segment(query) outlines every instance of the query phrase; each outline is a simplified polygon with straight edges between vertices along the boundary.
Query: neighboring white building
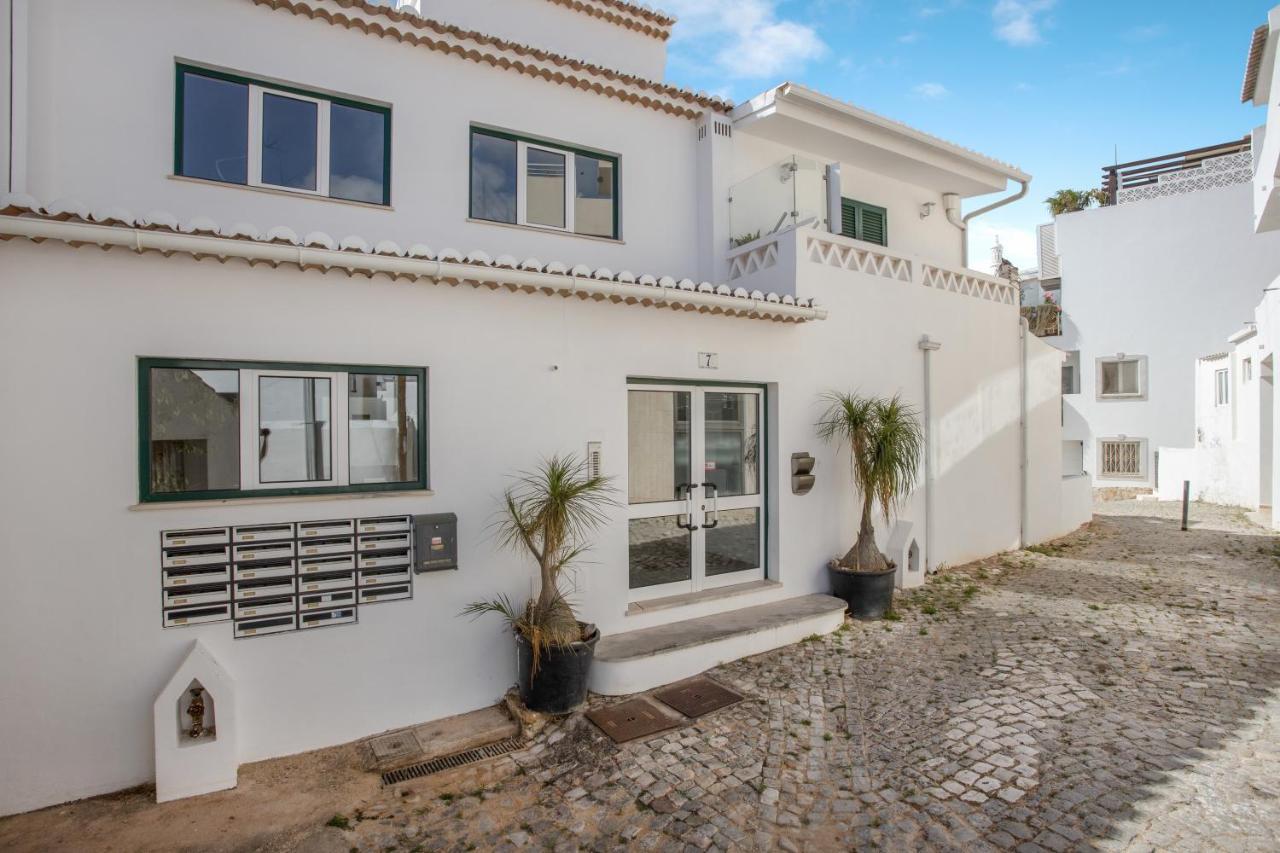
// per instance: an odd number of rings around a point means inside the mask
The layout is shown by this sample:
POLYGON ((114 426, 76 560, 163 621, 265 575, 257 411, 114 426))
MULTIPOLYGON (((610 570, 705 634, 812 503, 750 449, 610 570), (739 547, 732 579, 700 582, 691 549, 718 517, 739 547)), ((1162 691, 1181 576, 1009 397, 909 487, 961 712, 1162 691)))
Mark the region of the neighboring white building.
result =
MULTIPOLYGON (((900 579, 1066 533, 1090 517, 1088 482, 1062 478, 1058 351, 1020 333, 1017 286, 965 268, 957 202, 1029 180, 1018 168, 789 83, 737 106, 662 82, 670 18, 622 0, 423 0, 420 12, 351 0, 132 0, 124 2, 0 0, 0 190, 0 396, 13 403, 0 440, 0 556, 5 590, 0 599, 0 814, 143 784, 154 777, 156 700, 198 638, 220 670, 212 699, 223 702, 234 684, 235 749, 240 762, 294 753, 492 704, 515 680, 512 639, 496 622, 458 618, 469 601, 530 594, 536 579, 527 560, 497 548, 487 530, 508 477, 552 453, 585 453, 618 483, 620 500, 573 585, 577 608, 610 639, 638 630, 828 591, 825 564, 855 539, 856 508, 845 458, 814 435, 821 393, 832 388, 898 394, 928 413, 928 472, 880 542, 913 542, 921 564, 900 566, 900 579), (793 493, 792 456, 816 457, 816 486, 793 493)), ((719 648, 705 665, 758 645, 719 648)))
MULTIPOLYGON (((1280 529, 1273 508, 1278 483, 1274 461, 1279 448, 1276 430, 1275 362, 1280 348, 1280 264, 1276 265, 1250 320, 1225 339, 1225 348, 1199 358, 1195 366, 1195 446, 1161 448, 1159 497, 1180 500, 1184 481, 1190 484, 1192 498, 1264 511, 1273 528, 1280 529)), ((1280 90, 1276 53, 1280 37, 1280 5, 1270 11, 1267 22, 1254 31, 1248 54, 1241 101, 1267 107, 1266 123, 1252 132, 1253 170, 1251 185, 1253 196, 1253 224, 1259 241, 1273 242, 1280 231, 1280 194, 1275 186, 1280 173, 1280 110, 1270 98, 1280 90)))
POLYGON ((1262 291, 1280 271, 1280 234, 1255 235, 1251 224, 1252 156, 1248 140, 1106 167, 1109 205, 1061 215, 1041 230, 1041 270, 1059 265, 1057 300, 1062 310, 1060 334, 1044 339, 1067 353, 1063 378, 1063 430, 1068 454, 1080 459, 1098 487, 1151 487, 1155 482, 1157 448, 1189 445, 1194 438, 1195 392, 1190 368, 1198 357, 1213 350, 1250 315, 1262 291))

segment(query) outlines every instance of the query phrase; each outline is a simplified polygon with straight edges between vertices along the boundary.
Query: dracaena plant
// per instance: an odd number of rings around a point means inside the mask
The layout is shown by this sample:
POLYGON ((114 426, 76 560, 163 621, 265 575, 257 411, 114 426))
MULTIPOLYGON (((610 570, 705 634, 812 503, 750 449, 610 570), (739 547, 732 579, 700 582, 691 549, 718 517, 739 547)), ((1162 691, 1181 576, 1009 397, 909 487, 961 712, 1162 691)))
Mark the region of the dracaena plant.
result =
POLYGON ((542 656, 551 648, 562 648, 581 638, 581 629, 572 606, 559 587, 559 578, 566 567, 578 560, 589 547, 589 536, 607 520, 607 508, 616 505, 609 477, 591 474, 585 461, 573 456, 554 456, 543 461, 536 470, 520 473, 504 492, 502 508, 492 528, 499 545, 530 556, 538 565, 541 586, 537 597, 518 607, 505 595, 470 604, 462 612, 473 617, 493 612, 505 619, 511 628, 529 642, 532 653, 532 673, 537 673, 542 656))
POLYGON ((872 518, 873 510, 877 504, 888 521, 899 502, 914 489, 923 445, 922 431, 915 409, 902 401, 898 395, 889 398, 861 396, 855 393, 830 392, 823 397, 828 406, 817 426, 819 435, 827 441, 849 449, 854 483, 862 499, 858 536, 855 544, 838 563, 839 567, 855 571, 880 571, 889 568, 889 562, 876 546, 872 518))

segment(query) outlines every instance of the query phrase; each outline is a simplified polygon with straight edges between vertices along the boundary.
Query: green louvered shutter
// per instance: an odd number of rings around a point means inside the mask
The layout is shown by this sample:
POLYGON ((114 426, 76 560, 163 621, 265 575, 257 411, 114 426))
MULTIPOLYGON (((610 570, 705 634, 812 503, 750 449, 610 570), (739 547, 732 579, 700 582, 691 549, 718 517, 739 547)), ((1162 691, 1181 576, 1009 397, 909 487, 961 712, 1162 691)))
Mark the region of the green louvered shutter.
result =
POLYGON ((852 238, 856 238, 857 234, 856 221, 856 211, 857 203, 849 199, 841 199, 841 235, 852 238))
POLYGON ((859 216, 860 220, 859 239, 881 245, 887 245, 887 234, 886 209, 867 205, 860 205, 859 216))

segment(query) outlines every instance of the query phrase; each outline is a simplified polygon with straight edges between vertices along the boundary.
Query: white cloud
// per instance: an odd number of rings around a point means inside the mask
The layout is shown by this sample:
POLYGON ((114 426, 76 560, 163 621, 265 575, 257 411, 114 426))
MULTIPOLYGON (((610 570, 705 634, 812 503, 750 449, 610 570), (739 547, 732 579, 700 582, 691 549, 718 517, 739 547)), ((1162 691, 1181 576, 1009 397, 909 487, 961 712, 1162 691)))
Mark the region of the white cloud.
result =
POLYGON ((677 45, 697 40, 700 52, 713 57, 714 65, 723 73, 733 78, 776 77, 827 54, 827 46, 811 26, 778 17, 776 0, 665 0, 663 8, 676 15, 679 21, 673 33, 673 42, 677 45))
POLYGON ((921 33, 916 31, 912 31, 903 34, 897 37, 897 42, 904 44, 912 44, 918 42, 922 37, 921 33))
POLYGON ((1001 40, 1016 46, 1024 46, 1038 43, 1042 40, 1041 31, 1044 25, 1043 14, 1055 5, 1056 0, 997 0, 992 10, 992 17, 995 24, 995 36, 1001 40))
POLYGON ((949 94, 949 90, 942 84, 935 82, 924 82, 913 87, 912 91, 919 96, 930 99, 936 99, 944 97, 949 94))

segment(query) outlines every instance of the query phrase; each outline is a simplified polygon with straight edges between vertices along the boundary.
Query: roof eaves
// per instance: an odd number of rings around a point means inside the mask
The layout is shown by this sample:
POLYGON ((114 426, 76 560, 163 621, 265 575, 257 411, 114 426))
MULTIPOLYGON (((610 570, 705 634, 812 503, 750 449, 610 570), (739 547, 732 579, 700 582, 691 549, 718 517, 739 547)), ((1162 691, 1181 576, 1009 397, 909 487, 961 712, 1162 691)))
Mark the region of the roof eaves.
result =
POLYGON ((548 0, 548 1, 594 17, 600 18, 616 25, 635 30, 665 41, 670 37, 672 27, 676 22, 675 18, 645 5, 628 2, 624 0, 548 0))
POLYGON ((935 147, 960 158, 1018 181, 1029 181, 1031 176, 1014 165, 993 158, 974 150, 925 132, 898 121, 798 84, 786 82, 776 88, 776 97, 803 100, 843 114, 853 119, 865 122, 893 132, 899 133, 921 143, 935 147))
MULTIPOLYGON (((32 196, 0 193, 0 224, 4 218, 78 224, 124 230, 125 235, 153 232, 175 236, 209 238, 223 246, 252 244, 263 248, 258 253, 288 248, 288 256, 250 260, 325 270, 332 268, 371 276, 379 272, 395 276, 505 287, 514 290, 607 299, 612 302, 793 323, 825 319, 826 311, 813 299, 711 283, 621 271, 526 258, 523 262, 507 254, 494 258, 480 250, 463 253, 449 247, 438 252, 419 242, 405 249, 389 239, 374 243, 356 234, 337 240, 322 232, 312 232, 300 238, 294 230, 283 225, 264 230, 246 222, 225 226, 203 216, 180 223, 174 215, 159 210, 139 217, 121 208, 93 209, 78 200, 60 200, 43 207, 32 196), (538 275, 536 285, 512 282, 509 273, 538 275), (307 251, 323 253, 317 262, 307 262, 307 251), (386 265, 415 266, 414 270, 385 270, 386 265), (606 297, 591 292, 603 289, 610 292, 606 297), (449 276, 442 269, 462 270, 449 276)), ((130 239, 109 241, 96 235, 91 239, 33 235, 0 225, 0 241, 23 236, 36 240, 57 238, 74 246, 91 244, 95 238, 101 247, 123 246, 139 252, 153 249, 130 239)), ((154 250, 224 260, 235 253, 213 247, 199 249, 163 247, 154 250)))
POLYGON ((248 0, 255 4, 344 27, 379 37, 388 37, 475 62, 513 71, 557 83, 564 83, 657 110, 697 118, 708 108, 726 114, 733 109, 732 103, 705 92, 696 92, 476 31, 469 30, 407 11, 375 4, 366 0, 248 0), (330 6, 359 13, 354 15, 332 10, 330 6))
POLYGON ((1241 94, 1241 102, 1245 104, 1254 100, 1263 56, 1269 32, 1269 25, 1264 23, 1253 30, 1246 65, 1241 94))

